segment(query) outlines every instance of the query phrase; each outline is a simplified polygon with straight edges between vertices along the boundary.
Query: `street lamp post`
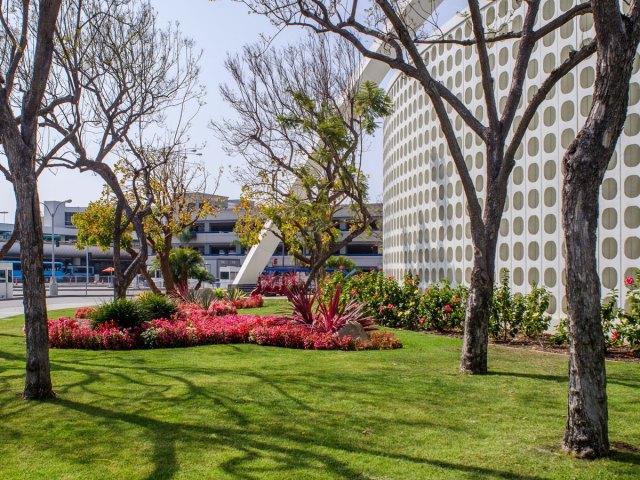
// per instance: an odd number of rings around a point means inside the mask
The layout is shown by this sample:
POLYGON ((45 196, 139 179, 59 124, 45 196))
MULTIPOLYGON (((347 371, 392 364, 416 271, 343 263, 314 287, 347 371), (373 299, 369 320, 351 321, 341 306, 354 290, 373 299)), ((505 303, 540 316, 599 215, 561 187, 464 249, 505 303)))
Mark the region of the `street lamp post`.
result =
POLYGON ((61 205, 71 203, 70 199, 58 203, 54 209, 53 214, 45 202, 43 205, 50 215, 51 219, 51 236, 52 250, 51 273, 51 279, 49 289, 49 296, 53 297, 58 295, 58 290, 57 281, 55 273, 55 226, 54 219, 58 209, 61 205))

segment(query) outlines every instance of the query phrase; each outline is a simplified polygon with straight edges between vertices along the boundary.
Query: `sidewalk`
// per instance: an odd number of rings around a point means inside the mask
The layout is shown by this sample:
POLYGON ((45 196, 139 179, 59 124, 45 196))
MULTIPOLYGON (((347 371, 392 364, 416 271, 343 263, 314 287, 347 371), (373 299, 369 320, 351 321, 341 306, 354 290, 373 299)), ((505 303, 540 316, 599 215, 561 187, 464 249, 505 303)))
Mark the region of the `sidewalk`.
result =
MULTIPOLYGON (((105 297, 57 297, 47 298, 47 306, 48 310, 53 310, 69 308, 74 308, 84 306, 92 306, 100 303, 106 300, 105 297)), ((18 315, 23 313, 23 307, 22 298, 15 298, 15 299, 0 301, 0 319, 7 317, 18 315)))

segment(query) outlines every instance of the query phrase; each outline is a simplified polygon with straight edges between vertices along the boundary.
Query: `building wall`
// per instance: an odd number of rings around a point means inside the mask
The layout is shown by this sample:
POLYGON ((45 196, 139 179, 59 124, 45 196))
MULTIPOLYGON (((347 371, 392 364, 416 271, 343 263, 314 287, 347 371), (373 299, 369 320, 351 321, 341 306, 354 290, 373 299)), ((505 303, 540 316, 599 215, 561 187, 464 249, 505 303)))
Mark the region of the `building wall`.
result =
MULTIPOLYGON (((398 75, 388 88, 396 109, 384 124, 384 225, 384 271, 399 277, 410 271, 420 274, 424 283, 446 279, 457 283, 470 281, 473 252, 464 194, 436 117, 418 83, 398 75)), ((551 314, 566 314, 561 219, 561 161, 563 153, 584 121, 590 105, 595 72, 592 58, 567 75, 539 108, 517 154, 500 231, 497 267, 510 269, 512 285, 516 291, 525 291, 532 282, 546 285, 552 292, 551 314)), ((631 85, 629 115, 602 187, 598 258, 604 293, 613 288, 624 289, 623 278, 634 273, 640 254, 640 208, 637 203, 640 192, 640 145, 640 76, 637 61, 631 85)), ((474 47, 437 45, 424 50, 435 76, 455 92, 476 115, 484 117, 484 106, 479 68, 474 47)), ((525 95, 530 97, 548 74, 578 45, 592 37, 593 21, 590 14, 574 20, 541 41, 532 55, 525 84, 525 95)), ((449 109, 479 196, 485 201, 485 149, 473 132, 449 109)), ((507 94, 515 61, 514 41, 494 43, 490 49, 497 95, 501 108, 507 94)), ((521 27, 525 6, 520 1, 498 0, 482 9, 488 25, 508 22, 516 32, 521 27)), ((542 4, 537 23, 538 27, 576 4, 575 0, 545 0, 542 4)), ((472 37, 470 23, 457 16, 442 29, 458 39, 472 37)))

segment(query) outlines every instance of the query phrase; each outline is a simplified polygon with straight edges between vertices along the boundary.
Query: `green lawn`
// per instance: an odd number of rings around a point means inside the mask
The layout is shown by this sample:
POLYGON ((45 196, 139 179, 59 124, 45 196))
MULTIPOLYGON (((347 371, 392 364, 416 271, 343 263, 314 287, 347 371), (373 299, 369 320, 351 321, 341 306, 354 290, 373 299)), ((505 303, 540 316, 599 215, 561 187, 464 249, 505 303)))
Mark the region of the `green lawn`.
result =
POLYGON ((146 478, 243 479, 507 479, 591 479, 640 478, 640 365, 608 363, 611 430, 611 440, 627 446, 608 459, 590 462, 567 457, 559 453, 566 406, 566 357, 491 346, 490 355, 491 376, 467 377, 457 374, 460 340, 399 331, 406 348, 396 351, 331 352, 290 350, 252 345, 208 346, 182 349, 123 352, 56 350, 51 351, 56 400, 43 403, 22 401, 19 396, 23 384, 24 352, 21 317, 0 321, 0 477, 11 479, 142 479, 146 478))
POLYGON ((239 313, 247 314, 262 315, 291 315, 292 309, 290 305, 286 299, 266 299, 262 308, 240 310, 239 313))

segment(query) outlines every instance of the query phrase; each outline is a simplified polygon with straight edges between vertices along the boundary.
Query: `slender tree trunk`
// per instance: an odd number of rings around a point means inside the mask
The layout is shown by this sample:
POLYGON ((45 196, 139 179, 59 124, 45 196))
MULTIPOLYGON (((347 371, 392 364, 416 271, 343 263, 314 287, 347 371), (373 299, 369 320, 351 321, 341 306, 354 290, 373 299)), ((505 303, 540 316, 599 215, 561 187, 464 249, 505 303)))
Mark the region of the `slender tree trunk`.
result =
POLYGON ((26 368, 26 380, 23 395, 24 399, 45 399, 55 397, 52 387, 49 356, 47 310, 43 266, 43 236, 36 176, 34 169, 35 162, 31 158, 14 159, 12 169, 16 202, 18 229, 21 248, 20 253, 23 281, 23 300, 25 316, 26 353, 27 357, 26 368))
POLYGON ((161 273, 163 277, 165 286, 165 291, 168 293, 175 291, 176 287, 176 279, 173 278, 173 275, 170 267, 169 258, 170 249, 163 249, 163 250, 156 252, 160 268, 161 273))
POLYGON ((627 115, 629 86, 635 54, 640 40, 638 21, 640 5, 633 3, 632 18, 622 16, 618 2, 610 0, 593 0, 592 5, 595 24, 597 48, 596 73, 592 105, 583 127, 563 157, 563 179, 562 212, 565 241, 570 348, 567 422, 563 445, 565 451, 583 457, 601 457, 609 453, 605 358, 605 343, 601 322, 601 295, 597 261, 597 230, 599 211, 599 189, 627 115))
POLYGON ((488 370, 488 333, 495 278, 495 261, 499 228, 506 199, 507 186, 505 181, 498 180, 501 166, 503 161, 504 147, 499 141, 493 140, 487 147, 487 193, 486 204, 482 221, 482 229, 479 221, 472 222, 472 235, 474 246, 474 258, 465 318, 462 354, 459 368, 462 373, 477 374, 486 374, 488 370))
POLYGON ((459 368, 462 373, 485 374, 488 370, 488 331, 490 310, 493 294, 493 265, 488 266, 484 255, 476 247, 465 318, 462 354, 459 368))
MULTIPOLYGON (((155 283, 155 282, 149 273, 147 267, 144 263, 140 269, 140 273, 147 283, 154 294, 161 295, 162 293, 155 283)), ((127 251, 133 259, 134 258, 138 257, 138 253, 130 247, 127 251)))

